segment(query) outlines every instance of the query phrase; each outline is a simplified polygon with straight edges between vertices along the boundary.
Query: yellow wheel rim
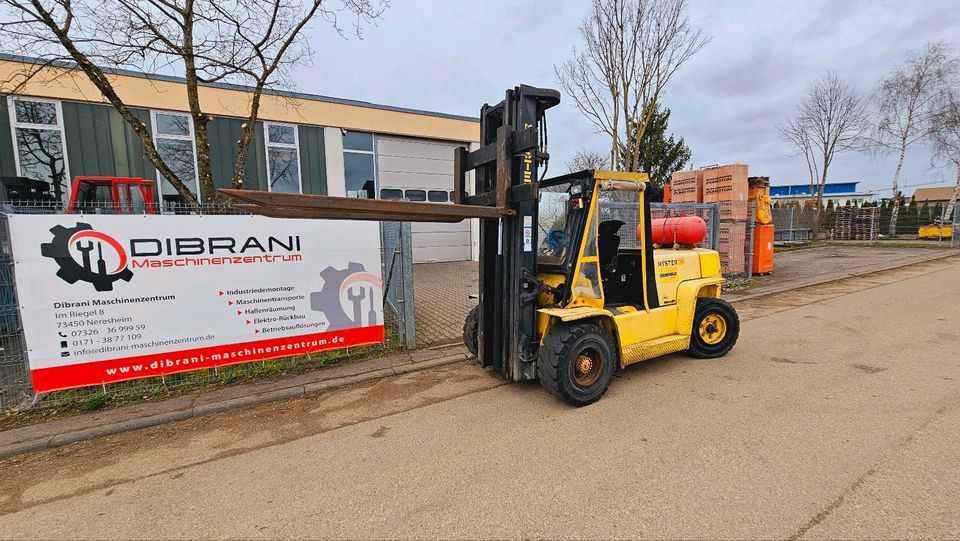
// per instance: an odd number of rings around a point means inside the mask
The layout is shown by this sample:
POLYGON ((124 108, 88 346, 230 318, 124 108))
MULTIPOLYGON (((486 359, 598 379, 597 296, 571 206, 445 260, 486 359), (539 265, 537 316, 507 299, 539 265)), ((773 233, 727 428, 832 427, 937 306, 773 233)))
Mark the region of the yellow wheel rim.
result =
POLYGON ((699 335, 703 342, 710 345, 716 344, 723 340, 727 332, 727 325, 725 320, 721 315, 711 314, 704 317, 699 327, 699 335))
POLYGON ((599 377, 602 369, 602 364, 600 355, 594 348, 587 348, 579 354, 577 358, 574 362, 574 376, 577 384, 583 387, 587 387, 594 384, 599 377))

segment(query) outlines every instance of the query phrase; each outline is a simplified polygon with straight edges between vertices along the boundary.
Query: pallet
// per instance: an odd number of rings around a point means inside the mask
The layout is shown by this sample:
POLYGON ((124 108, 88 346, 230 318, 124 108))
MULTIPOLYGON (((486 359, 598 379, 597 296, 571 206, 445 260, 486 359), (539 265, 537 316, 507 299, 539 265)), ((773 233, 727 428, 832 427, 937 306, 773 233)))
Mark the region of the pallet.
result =
POLYGON ((879 212, 877 207, 860 208, 854 207, 841 207, 836 210, 836 218, 833 235, 834 240, 846 240, 871 241, 877 238, 879 231, 879 212))

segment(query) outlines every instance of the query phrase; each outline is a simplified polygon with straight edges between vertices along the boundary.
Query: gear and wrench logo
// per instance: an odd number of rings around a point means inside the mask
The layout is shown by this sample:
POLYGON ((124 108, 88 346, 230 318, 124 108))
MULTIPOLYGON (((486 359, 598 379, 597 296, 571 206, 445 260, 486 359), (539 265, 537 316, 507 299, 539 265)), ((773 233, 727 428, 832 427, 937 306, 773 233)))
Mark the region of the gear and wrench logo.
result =
POLYGON ((323 313, 329 322, 328 331, 367 326, 373 326, 381 324, 377 308, 381 300, 379 296, 382 289, 382 284, 379 276, 369 273, 361 263, 350 262, 345 270, 329 267, 319 273, 324 282, 320 291, 312 292, 310 296, 311 309, 323 313), (348 314, 345 306, 351 309, 352 314, 348 314))
POLYGON ((130 281, 134 273, 128 268, 129 259, 125 250, 117 240, 107 234, 94 230, 90 224, 78 222, 75 227, 68 228, 58 224, 49 230, 53 235, 52 242, 41 244, 41 255, 52 259, 60 266, 56 275, 69 284, 81 281, 92 284, 97 291, 112 291, 114 282, 118 280, 130 281))

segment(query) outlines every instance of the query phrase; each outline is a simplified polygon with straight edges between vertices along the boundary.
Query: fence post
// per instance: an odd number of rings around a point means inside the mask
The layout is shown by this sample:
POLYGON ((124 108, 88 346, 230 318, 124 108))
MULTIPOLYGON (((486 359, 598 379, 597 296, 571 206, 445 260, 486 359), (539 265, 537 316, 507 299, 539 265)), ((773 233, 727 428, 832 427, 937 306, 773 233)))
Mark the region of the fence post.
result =
POLYGON ((712 203, 711 208, 710 235, 710 240, 711 250, 719 251, 719 220, 720 222, 719 211, 720 206, 719 203, 712 203))
POLYGON ((399 236, 401 253, 401 266, 400 283, 402 292, 399 301, 401 305, 403 331, 405 346, 409 351, 417 348, 415 315, 416 309, 414 296, 413 269, 412 228, 410 222, 400 222, 399 236))
POLYGON ((951 229, 951 247, 955 249, 958 245, 958 222, 957 220, 956 205, 953 210, 952 216, 951 229))

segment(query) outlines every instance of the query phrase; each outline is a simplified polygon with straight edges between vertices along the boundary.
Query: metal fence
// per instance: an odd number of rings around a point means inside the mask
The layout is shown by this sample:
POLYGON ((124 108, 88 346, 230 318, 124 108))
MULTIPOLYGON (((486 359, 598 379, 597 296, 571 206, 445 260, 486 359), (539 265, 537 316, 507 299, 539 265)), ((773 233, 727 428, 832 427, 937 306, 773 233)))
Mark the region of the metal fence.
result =
POLYGON ((812 241, 813 227, 813 210, 808 207, 787 206, 789 207, 773 208, 772 212, 775 244, 782 245, 804 244, 812 241))
MULTIPOLYGON (((197 388, 257 377, 302 373, 339 359, 360 354, 373 348, 398 346, 416 347, 414 308, 412 285, 412 254, 410 224, 386 223, 381 227, 381 254, 387 341, 385 346, 364 346, 220 367, 134 380, 38 395, 33 393, 14 279, 14 262, 10 247, 9 214, 66 214, 63 205, 47 202, 36 203, 0 204, 0 411, 33 407, 94 409, 107 401, 158 397, 179 389, 197 388)), ((168 204, 156 209, 158 214, 173 215, 197 214, 214 215, 247 214, 241 209, 225 206, 194 206, 168 204)), ((107 205, 97 204, 78 208, 73 214, 141 214, 107 205)))
POLYGON ((381 222, 381 244, 383 267, 384 306, 387 311, 387 317, 393 318, 399 341, 405 347, 412 350, 417 348, 415 308, 413 285, 412 228, 410 222, 381 222))
POLYGON ((960 248, 960 238, 957 237, 960 236, 960 221, 958 221, 957 214, 955 211, 953 215, 951 242, 951 248, 960 248))

